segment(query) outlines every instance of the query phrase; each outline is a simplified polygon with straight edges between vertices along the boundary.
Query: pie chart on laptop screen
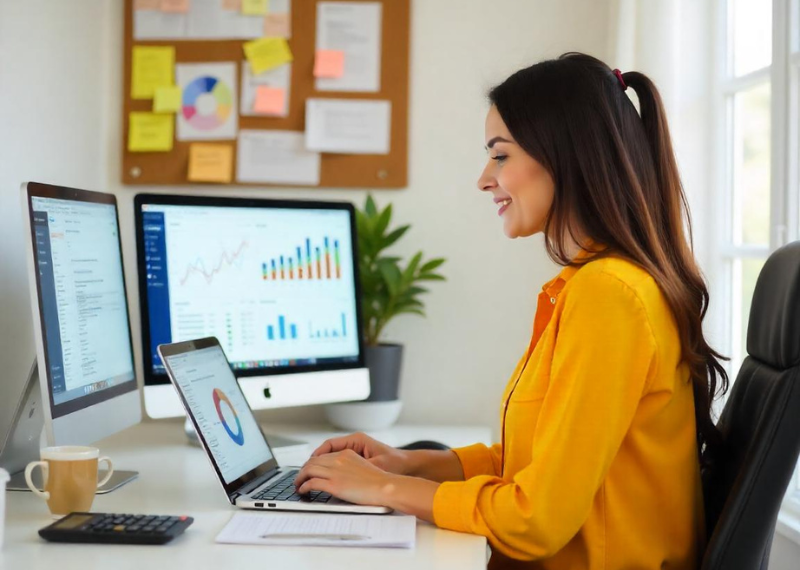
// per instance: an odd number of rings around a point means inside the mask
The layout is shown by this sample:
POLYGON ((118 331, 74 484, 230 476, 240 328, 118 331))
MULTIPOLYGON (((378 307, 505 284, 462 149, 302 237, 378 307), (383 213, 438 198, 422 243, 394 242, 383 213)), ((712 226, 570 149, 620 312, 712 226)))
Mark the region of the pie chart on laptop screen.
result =
POLYGON ((222 390, 215 388, 213 391, 213 399, 217 414, 224 429, 233 442, 240 446, 244 446, 244 435, 242 426, 236 411, 228 398, 222 390), (235 430, 232 428, 231 423, 235 423, 235 430))
POLYGON ((184 87, 182 98, 182 114, 185 120, 196 129, 204 131, 214 130, 222 126, 231 114, 233 97, 231 89, 227 84, 216 77, 208 76, 202 76, 196 78, 184 87))

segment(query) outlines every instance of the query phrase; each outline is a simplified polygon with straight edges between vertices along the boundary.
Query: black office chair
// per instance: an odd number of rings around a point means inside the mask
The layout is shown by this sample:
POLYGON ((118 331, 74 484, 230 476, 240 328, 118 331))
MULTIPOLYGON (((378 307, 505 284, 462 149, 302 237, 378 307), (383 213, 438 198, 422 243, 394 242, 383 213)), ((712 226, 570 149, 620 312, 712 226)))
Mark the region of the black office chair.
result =
POLYGON ((747 340, 747 356, 743 363, 718 423, 725 445, 705 457, 710 463, 702 472, 709 542, 702 563, 702 570, 766 570, 779 509, 800 455, 800 242, 794 242, 774 252, 766 262, 758 278, 751 307, 747 340))

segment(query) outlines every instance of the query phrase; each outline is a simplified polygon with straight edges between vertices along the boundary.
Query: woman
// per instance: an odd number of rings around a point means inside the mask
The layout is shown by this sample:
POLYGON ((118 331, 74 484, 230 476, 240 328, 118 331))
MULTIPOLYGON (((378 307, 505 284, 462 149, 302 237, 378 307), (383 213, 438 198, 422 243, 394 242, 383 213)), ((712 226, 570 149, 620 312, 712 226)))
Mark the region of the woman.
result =
POLYGON ((490 92, 491 107, 486 118, 486 144, 490 159, 477 184, 497 202, 507 236, 514 239, 544 232, 548 254, 565 268, 540 292, 530 345, 511 377, 501 406, 502 441, 490 447, 476 445, 451 451, 399 451, 360 434, 329 440, 316 450, 297 478, 298 492, 326 491, 351 502, 386 505, 450 529, 487 536, 493 550, 490 568, 605 569, 696 568, 705 542, 699 452, 719 439, 709 411, 718 383, 727 390, 727 378, 718 355, 704 339, 701 325, 709 297, 683 229, 688 215, 660 97, 653 83, 641 73, 613 70, 593 57, 573 53, 520 70, 490 92), (625 93, 631 87, 638 97, 641 115, 625 93))

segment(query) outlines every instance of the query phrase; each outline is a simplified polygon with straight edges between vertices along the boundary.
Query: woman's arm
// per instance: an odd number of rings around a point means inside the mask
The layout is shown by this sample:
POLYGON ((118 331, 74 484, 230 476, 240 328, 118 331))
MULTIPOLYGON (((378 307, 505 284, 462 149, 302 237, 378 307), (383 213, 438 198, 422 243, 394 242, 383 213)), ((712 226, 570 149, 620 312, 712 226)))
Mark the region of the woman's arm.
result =
POLYGON ((407 475, 430 480, 435 482, 454 481, 464 481, 464 474, 460 460, 453 450, 414 450, 407 452, 407 475))

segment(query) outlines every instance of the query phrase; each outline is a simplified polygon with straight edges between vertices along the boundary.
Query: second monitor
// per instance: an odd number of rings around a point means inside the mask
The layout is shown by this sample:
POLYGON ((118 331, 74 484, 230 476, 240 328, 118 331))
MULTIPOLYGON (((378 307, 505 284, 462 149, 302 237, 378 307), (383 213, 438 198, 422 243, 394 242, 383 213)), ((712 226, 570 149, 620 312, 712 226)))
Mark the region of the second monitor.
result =
POLYGON ((139 194, 135 199, 135 205, 146 410, 150 417, 172 417, 184 413, 157 352, 157 345, 213 336, 223 345, 250 405, 255 409, 293 406, 365 399, 369 394, 369 374, 364 363, 354 210, 350 203, 179 196, 139 194))

